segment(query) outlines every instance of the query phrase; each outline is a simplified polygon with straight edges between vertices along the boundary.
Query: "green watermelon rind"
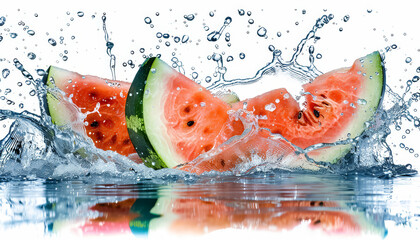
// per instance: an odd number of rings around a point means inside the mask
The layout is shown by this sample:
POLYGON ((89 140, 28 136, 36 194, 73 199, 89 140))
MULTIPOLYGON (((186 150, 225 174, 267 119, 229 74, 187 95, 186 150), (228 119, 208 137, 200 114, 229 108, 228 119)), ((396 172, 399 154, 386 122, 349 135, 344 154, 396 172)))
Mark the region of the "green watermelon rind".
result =
POLYGON ((60 127, 66 128, 70 128, 71 116, 78 113, 75 106, 71 105, 71 103, 63 99, 64 95, 59 89, 59 86, 65 85, 61 81, 72 79, 71 76, 75 74, 68 71, 54 66, 50 66, 47 70, 42 80, 44 85, 47 91, 44 98, 44 108, 46 112, 51 118, 52 123, 60 127))
MULTIPOLYGON (((355 138, 361 135, 366 129, 366 123, 372 120, 377 110, 381 104, 382 98, 385 92, 386 81, 385 80, 385 70, 381 56, 379 52, 376 51, 368 55, 357 60, 360 64, 361 68, 359 74, 363 76, 360 95, 357 97, 366 101, 366 104, 353 103, 357 110, 349 126, 341 131, 341 136, 338 136, 337 141, 349 138, 355 138)), ((333 164, 338 162, 350 152, 353 145, 349 144, 339 145, 317 149, 315 154, 308 153, 311 158, 317 162, 327 162, 333 164)), ((343 68, 343 72, 349 70, 343 68)), ((313 167, 307 167, 311 169, 313 167)))
POLYGON ((154 85, 161 83, 162 85, 166 75, 171 74, 172 68, 168 67, 171 71, 161 65, 157 66, 161 61, 157 58, 148 58, 143 64, 138 71, 132 83, 127 96, 125 112, 128 132, 131 140, 139 156, 143 161, 146 166, 156 169, 172 167, 171 163, 161 159, 172 159, 172 153, 168 153, 164 144, 152 145, 152 143, 160 143, 163 136, 159 130, 160 127, 164 127, 161 119, 159 119, 163 111, 163 107, 157 99, 151 99, 147 97, 149 93, 163 92, 154 85), (161 157, 162 152, 167 153, 163 155, 168 157, 161 157), (154 147, 159 147, 158 152, 154 147))

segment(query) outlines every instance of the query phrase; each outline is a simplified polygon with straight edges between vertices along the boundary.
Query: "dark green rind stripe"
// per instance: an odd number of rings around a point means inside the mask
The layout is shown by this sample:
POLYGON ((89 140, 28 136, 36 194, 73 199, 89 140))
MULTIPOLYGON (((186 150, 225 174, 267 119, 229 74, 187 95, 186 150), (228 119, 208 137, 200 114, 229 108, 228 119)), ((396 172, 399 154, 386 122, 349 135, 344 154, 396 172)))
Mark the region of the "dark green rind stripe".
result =
POLYGON ((143 161, 146 166, 156 169, 167 168, 166 164, 159 158, 148 138, 144 127, 143 114, 143 97, 147 81, 152 65, 156 58, 153 57, 146 60, 138 71, 130 87, 127 98, 125 112, 127 123, 127 127, 130 138, 139 156, 143 161))
MULTIPOLYGON (((47 91, 44 95, 43 93, 43 102, 42 100, 44 110, 47 115, 50 116, 51 116, 49 107, 47 97, 49 93, 47 91)), ((45 87, 47 88, 51 87, 49 85, 51 84, 49 80, 50 71, 51 69, 51 65, 47 70, 45 75, 43 76, 42 81, 45 87)))

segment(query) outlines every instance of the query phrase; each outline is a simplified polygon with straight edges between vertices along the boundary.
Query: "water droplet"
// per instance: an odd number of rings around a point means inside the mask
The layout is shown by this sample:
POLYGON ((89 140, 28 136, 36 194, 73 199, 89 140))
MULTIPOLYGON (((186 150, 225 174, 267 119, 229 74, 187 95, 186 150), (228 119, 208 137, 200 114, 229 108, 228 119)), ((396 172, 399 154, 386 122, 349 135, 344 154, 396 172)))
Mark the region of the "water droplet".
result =
POLYGON ((238 14, 241 16, 243 16, 245 13, 246 12, 242 9, 238 9, 238 14))
POLYGON ((198 75, 198 73, 197 72, 193 72, 192 74, 192 78, 195 79, 197 79, 198 75))
POLYGON ((187 14, 189 15, 184 15, 184 18, 189 21, 195 20, 193 19, 195 18, 194 14, 187 14))
POLYGON ((3 39, 3 38, 0 34, 0 43, 3 39))
POLYGON ((19 106, 19 108, 23 109, 24 108, 24 104, 22 103, 20 103, 19 106))
POLYGON ((227 58, 227 62, 230 62, 234 60, 233 56, 228 56, 227 58))
POLYGON ((245 57, 245 55, 242 51, 239 55, 240 59, 244 59, 245 57))
POLYGON ((306 14, 306 10, 304 8, 302 11, 302 14, 306 14))
POLYGON ((347 22, 349 20, 350 16, 349 15, 345 15, 343 19, 344 22, 347 22))
POLYGON ((10 37, 14 39, 15 38, 19 35, 16 33, 10 33, 10 37))
POLYGON ((266 105, 265 106, 265 110, 272 112, 276 109, 276 107, 274 103, 270 103, 266 105))
POLYGON ((322 58, 322 54, 318 53, 316 56, 317 59, 321 59, 322 58))
POLYGON ((144 48, 140 48, 139 52, 140 50, 140 53, 144 53, 145 51, 145 49, 144 48))
POLYGON ((248 22, 249 24, 253 24, 254 22, 254 20, 253 19, 249 19, 248 22))
POLYGON ((35 35, 35 31, 31 30, 28 30, 27 33, 31 36, 35 35))
POLYGON ((34 96, 36 93, 36 91, 35 90, 31 90, 29 93, 30 96, 34 96))
POLYGON ((309 53, 312 54, 314 53, 314 47, 312 44, 309 48, 309 53))
POLYGON ((406 63, 410 63, 412 61, 411 57, 407 57, 405 60, 406 63))
POLYGON ((77 11, 77 16, 79 17, 83 17, 84 16, 84 12, 83 11, 79 11, 78 13, 77 11))
POLYGON ((57 43, 53 38, 49 38, 48 41, 49 44, 53 46, 56 46, 57 44, 57 43))
POLYGON ((395 45, 394 43, 391 47, 392 49, 396 49, 397 47, 396 43, 395 45))
POLYGON ((145 17, 144 20, 146 24, 151 24, 152 22, 151 18, 149 17, 145 17))
POLYGON ((405 148, 405 144, 401 143, 400 144, 399 146, 404 149, 405 148))
POLYGON ((251 16, 252 12, 250 11, 248 11, 247 14, 249 16, 251 16))
POLYGON ((208 75, 205 79, 206 82, 209 83, 211 82, 212 78, 209 76, 208 75))
POLYGON ((341 28, 340 26, 339 31, 342 32, 343 30, 342 26, 341 28))
POLYGON ((408 129, 406 129, 405 133, 408 134, 410 134, 410 130, 408 129))
POLYGON ((364 99, 358 99, 357 102, 358 105, 363 105, 367 104, 367 101, 364 99))
POLYGON ((3 16, 1 17, 0 18, 0 26, 3 26, 5 24, 6 20, 7 19, 3 16))
POLYGON ((10 70, 6 68, 2 70, 2 75, 4 79, 5 77, 5 79, 9 76, 10 72, 10 70))
POLYGON ((181 40, 180 39, 177 35, 175 38, 174 36, 174 42, 177 43, 181 40))
POLYGON ((417 73, 420 73, 420 68, 419 66, 416 70, 417 73))
POLYGON ((68 59, 68 58, 65 54, 62 58, 63 61, 67 61, 68 59))
POLYGON ((275 48, 273 45, 269 45, 268 49, 270 49, 268 50, 272 52, 276 49, 275 48))
POLYGON ((420 76, 415 76, 412 78, 412 82, 418 82, 420 78, 418 77, 420 76))
POLYGON ((367 12, 370 13, 372 12, 372 9, 367 9, 367 12))
POLYGON ((266 36, 267 31, 264 27, 260 27, 262 28, 259 28, 257 32, 258 36, 262 37, 266 36))
POLYGON ((47 74, 46 73, 43 69, 36 69, 36 71, 39 76, 43 76, 47 74))
POLYGON ((163 38, 167 39, 171 36, 167 33, 166 33, 162 35, 163 37, 163 38))
POLYGON ((189 36, 187 35, 183 35, 181 42, 184 43, 185 43, 189 40, 189 36))
POLYGON ((277 34, 277 37, 281 37, 282 33, 281 35, 281 32, 277 32, 276 36, 277 34))
POLYGON ((210 17, 213 17, 214 16, 214 12, 212 11, 210 11, 209 14, 210 17))
POLYGON ((29 52, 27 56, 28 56, 29 59, 34 60, 36 58, 36 54, 32 52, 29 52))

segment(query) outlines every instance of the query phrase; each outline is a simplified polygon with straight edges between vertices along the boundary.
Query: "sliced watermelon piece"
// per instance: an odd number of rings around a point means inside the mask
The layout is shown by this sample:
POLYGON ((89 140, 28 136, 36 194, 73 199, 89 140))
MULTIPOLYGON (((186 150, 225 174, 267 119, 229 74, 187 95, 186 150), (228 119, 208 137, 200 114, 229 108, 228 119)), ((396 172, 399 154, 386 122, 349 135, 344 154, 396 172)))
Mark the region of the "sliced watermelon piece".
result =
POLYGON ((52 122, 62 128, 70 128, 76 132, 91 138, 97 148, 105 150, 111 150, 126 156, 132 156, 136 161, 140 161, 137 156, 128 134, 125 119, 125 103, 130 83, 119 81, 114 81, 88 75, 82 75, 56 67, 50 66, 43 80, 47 88, 46 101, 47 105, 46 110, 51 117, 52 122))
MULTIPOLYGON (((228 112, 231 108, 229 104, 217 97, 200 85, 178 72, 158 58, 149 58, 141 67, 135 77, 128 94, 126 106, 126 117, 128 132, 137 152, 147 166, 159 169, 163 167, 174 167, 182 163, 189 162, 201 154, 214 148, 227 140, 232 136, 241 134, 243 130, 242 122, 230 118, 228 112)), ((230 98, 224 99, 230 101, 230 98)))
MULTIPOLYGON (((244 129, 242 122, 232 117, 229 113, 244 108, 253 112, 255 116, 265 116, 257 121, 262 129, 268 129, 273 133, 280 133, 293 145, 304 148, 320 143, 330 143, 359 136, 365 129, 365 123, 371 119, 379 105, 384 92, 385 82, 384 68, 378 51, 355 61, 352 67, 335 70, 320 76, 303 87, 307 93, 305 109, 300 109, 299 105, 285 89, 276 89, 260 96, 230 105, 213 96, 210 92, 176 71, 158 58, 148 59, 139 70, 131 86, 127 100, 126 113, 130 137, 140 157, 148 158, 149 166, 171 167, 190 162, 202 153, 208 152, 235 135, 240 135, 244 129)), ((198 173, 213 170, 223 171, 230 170, 245 158, 232 156, 238 154, 231 148, 228 154, 217 154, 205 163, 185 165, 182 169, 198 173)), ((349 152, 351 144, 327 147, 312 151, 308 155, 316 161, 335 163, 349 152)), ((266 152, 268 145, 258 140, 267 133, 258 133, 255 137, 239 144, 239 152, 256 149, 259 154, 266 152)), ((290 144, 282 140, 278 140, 282 145, 281 149, 291 152, 290 144)), ((289 166, 294 166, 297 162, 292 160, 289 166)))

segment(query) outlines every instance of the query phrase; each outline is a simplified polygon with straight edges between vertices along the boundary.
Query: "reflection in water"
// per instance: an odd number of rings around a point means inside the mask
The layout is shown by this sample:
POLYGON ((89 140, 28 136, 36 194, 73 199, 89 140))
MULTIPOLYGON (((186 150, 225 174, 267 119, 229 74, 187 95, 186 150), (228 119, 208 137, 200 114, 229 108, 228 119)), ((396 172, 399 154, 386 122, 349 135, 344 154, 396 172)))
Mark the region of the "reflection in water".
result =
MULTIPOLYGON (((114 184, 107 184, 111 179, 91 178, 63 181, 23 181, 20 186, 16 180, 0 182, 0 196, 3 206, 9 206, 2 215, 7 216, 5 220, 0 219, 7 234, 7 226, 20 228, 24 222, 33 224, 42 223, 46 226, 44 234, 52 238, 77 237, 121 236, 131 238, 165 239, 190 238, 211 238, 219 236, 224 239, 232 234, 246 238, 263 236, 267 239, 285 237, 311 236, 312 238, 371 237, 383 238, 387 233, 384 222, 391 219, 395 223, 402 220, 400 213, 395 209, 391 211, 392 203, 393 179, 386 180, 353 176, 297 174, 293 173, 257 173, 246 176, 222 176, 202 177, 185 182, 179 179, 142 181, 141 183, 129 183, 116 179, 114 184), (38 217, 22 214, 22 209, 29 213, 36 209, 38 217), (44 199, 36 201, 32 199, 44 199)), ((412 220, 405 218, 406 224, 412 220)), ((420 201, 414 199, 412 204, 420 201)), ((416 210, 414 205, 409 208, 416 210)))

